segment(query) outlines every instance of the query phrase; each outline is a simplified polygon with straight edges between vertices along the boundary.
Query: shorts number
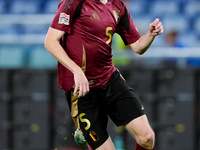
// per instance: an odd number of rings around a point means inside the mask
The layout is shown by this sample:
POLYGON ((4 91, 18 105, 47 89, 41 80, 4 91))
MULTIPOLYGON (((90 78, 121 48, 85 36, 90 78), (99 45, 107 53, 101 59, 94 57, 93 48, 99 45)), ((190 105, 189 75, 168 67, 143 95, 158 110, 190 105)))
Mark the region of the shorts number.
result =
POLYGON ((83 122, 87 123, 87 127, 86 125, 85 130, 88 130, 90 128, 91 124, 89 120, 87 119, 81 118, 86 115, 85 113, 81 113, 79 116, 81 122, 83 122))
POLYGON ((111 27, 107 27, 106 30, 106 34, 109 38, 106 42, 106 44, 109 44, 111 42, 112 36, 112 35, 109 31, 114 29, 111 27))

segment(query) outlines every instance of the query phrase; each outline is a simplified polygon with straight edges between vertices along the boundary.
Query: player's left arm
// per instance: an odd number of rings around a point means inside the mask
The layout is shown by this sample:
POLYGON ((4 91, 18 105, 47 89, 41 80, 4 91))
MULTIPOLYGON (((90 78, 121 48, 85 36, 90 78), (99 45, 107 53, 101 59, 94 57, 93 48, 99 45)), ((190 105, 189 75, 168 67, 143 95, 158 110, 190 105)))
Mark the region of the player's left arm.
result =
POLYGON ((162 33, 163 33, 164 29, 163 28, 162 21, 161 23, 157 17, 154 22, 153 22, 149 25, 149 29, 147 33, 143 36, 142 36, 135 42, 131 44, 130 45, 133 51, 141 55, 147 51, 147 50, 150 46, 156 36, 162 33))

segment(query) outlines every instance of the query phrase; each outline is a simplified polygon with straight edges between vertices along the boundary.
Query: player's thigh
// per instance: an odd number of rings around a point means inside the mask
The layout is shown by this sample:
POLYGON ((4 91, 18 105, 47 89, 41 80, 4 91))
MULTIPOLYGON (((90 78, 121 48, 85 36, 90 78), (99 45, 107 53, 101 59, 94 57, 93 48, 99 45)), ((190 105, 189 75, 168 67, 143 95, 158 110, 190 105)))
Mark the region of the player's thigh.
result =
POLYGON ((110 103, 109 102, 108 109, 108 114, 109 116, 112 120, 117 126, 125 125, 127 124, 133 120, 145 114, 145 111, 143 106, 139 98, 135 93, 133 89, 131 89, 124 92, 116 99, 110 103))
POLYGON ((113 143, 110 137, 101 145, 101 146, 96 149, 97 150, 115 150, 115 148, 113 143))
POLYGON ((145 138, 149 137, 147 138, 152 138, 153 140, 154 136, 154 133, 149 123, 146 115, 143 115, 133 120, 126 125, 127 130, 131 133, 133 134, 137 141, 137 139, 140 139, 145 138))

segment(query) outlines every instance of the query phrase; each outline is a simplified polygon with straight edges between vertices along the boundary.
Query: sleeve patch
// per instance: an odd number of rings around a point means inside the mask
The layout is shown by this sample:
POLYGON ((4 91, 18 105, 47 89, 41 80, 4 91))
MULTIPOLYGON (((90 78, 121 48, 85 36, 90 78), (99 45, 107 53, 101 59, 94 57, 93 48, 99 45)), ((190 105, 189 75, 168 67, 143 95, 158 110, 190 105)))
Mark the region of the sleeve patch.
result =
POLYGON ((60 13, 60 15, 58 23, 61 24, 69 25, 70 15, 68 15, 64 13, 60 13))

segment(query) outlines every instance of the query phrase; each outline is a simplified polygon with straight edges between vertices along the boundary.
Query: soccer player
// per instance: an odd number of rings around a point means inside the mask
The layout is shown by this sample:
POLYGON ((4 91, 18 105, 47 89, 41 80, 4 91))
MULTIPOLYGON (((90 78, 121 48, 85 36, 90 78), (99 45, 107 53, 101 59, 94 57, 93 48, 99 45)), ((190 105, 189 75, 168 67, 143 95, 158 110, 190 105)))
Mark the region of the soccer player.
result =
POLYGON ((61 0, 58 6, 58 9, 48 31, 45 41, 45 47, 58 61, 58 74, 59 86, 66 91, 66 97, 70 107, 71 115, 77 128, 80 129, 87 142, 93 149, 102 150, 114 150, 115 148, 106 128, 107 127, 108 115, 117 126, 124 125, 129 132, 135 137, 137 143, 136 146, 136 150, 150 150, 154 149, 154 133, 149 124, 143 107, 138 97, 130 86, 128 86, 126 82, 113 64, 112 59, 112 53, 111 49, 112 37, 114 33, 118 33, 124 41, 125 45, 129 44, 135 53, 142 54, 149 48, 155 37, 163 32, 163 27, 158 18, 149 25, 149 29, 145 35, 141 36, 137 30, 124 3, 120 0, 61 0))

